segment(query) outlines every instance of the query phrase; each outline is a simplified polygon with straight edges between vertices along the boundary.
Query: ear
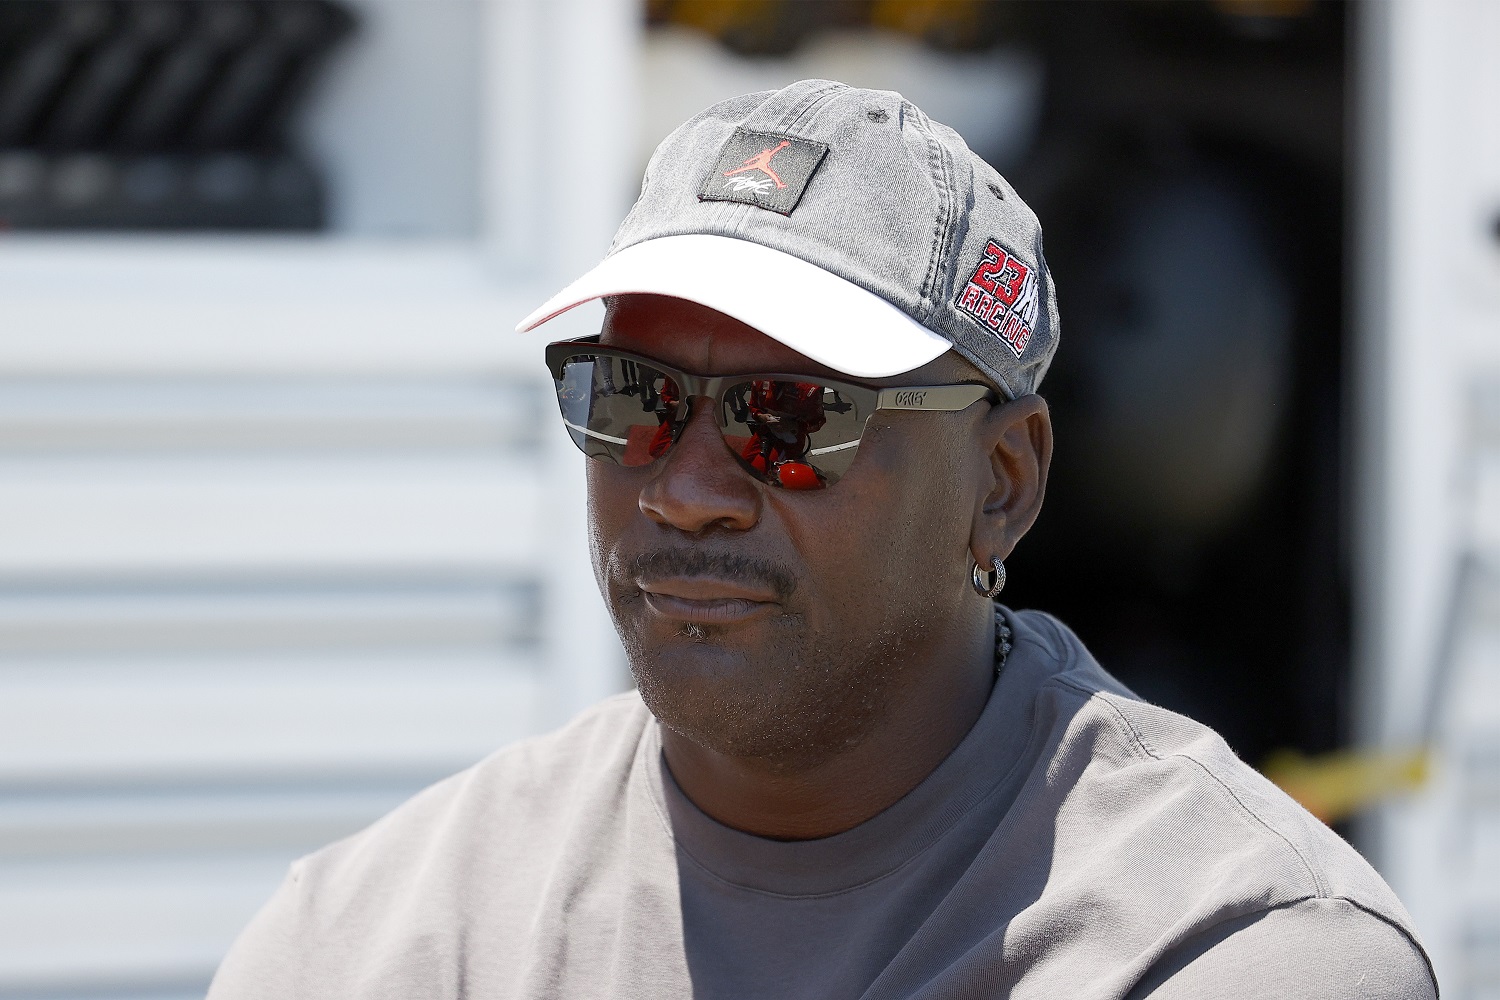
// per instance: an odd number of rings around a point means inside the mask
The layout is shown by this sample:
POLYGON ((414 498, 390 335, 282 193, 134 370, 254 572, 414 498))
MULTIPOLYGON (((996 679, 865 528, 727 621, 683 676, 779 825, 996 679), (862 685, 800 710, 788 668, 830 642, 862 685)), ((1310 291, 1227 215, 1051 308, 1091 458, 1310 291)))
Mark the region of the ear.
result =
POLYGON ((1047 403, 1033 393, 992 409, 979 427, 979 446, 988 451, 987 490, 974 516, 970 542, 971 554, 978 566, 988 568, 993 558, 1007 559, 1021 539, 1034 523, 1042 506, 1053 445, 1052 428, 1047 403))

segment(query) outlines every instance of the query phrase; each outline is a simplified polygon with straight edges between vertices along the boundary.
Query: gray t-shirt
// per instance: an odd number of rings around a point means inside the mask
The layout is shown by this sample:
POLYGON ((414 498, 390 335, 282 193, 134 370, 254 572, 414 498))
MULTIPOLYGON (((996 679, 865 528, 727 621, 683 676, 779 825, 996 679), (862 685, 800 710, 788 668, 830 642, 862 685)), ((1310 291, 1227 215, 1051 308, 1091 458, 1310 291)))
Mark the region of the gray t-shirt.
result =
POLYGON ((297 862, 283 885, 234 946, 211 987, 209 998, 715 998, 796 1000, 982 998, 1425 998, 1437 995, 1427 960, 1401 903, 1356 852, 1233 755, 1220 738, 1199 724, 1138 700, 1098 666, 1071 633, 1043 613, 1010 614, 1016 646, 981 718, 955 751, 916 790, 860 827, 822 840, 780 843, 716 824, 682 796, 662 761, 657 723, 634 693, 605 701, 557 733, 512 746, 422 793, 366 830, 297 862))

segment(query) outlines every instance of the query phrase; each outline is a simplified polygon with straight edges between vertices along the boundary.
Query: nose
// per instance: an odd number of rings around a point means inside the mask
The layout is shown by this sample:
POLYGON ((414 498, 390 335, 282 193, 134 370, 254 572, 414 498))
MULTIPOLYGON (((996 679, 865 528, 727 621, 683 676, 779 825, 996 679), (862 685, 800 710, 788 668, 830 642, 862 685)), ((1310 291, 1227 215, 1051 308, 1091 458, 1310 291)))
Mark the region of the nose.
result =
POLYGON ((707 399, 695 398, 687 422, 678 439, 657 466, 639 498, 639 509, 655 522, 695 535, 716 527, 739 531, 749 530, 760 520, 763 498, 759 484, 743 470, 728 449, 707 399))

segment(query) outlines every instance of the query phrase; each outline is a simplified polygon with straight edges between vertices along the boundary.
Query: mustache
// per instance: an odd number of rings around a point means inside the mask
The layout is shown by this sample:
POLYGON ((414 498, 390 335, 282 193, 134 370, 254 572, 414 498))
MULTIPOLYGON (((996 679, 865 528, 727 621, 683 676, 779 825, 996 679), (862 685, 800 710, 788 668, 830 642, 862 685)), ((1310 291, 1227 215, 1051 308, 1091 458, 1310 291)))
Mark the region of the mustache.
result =
POLYGON ((630 578, 650 577, 713 577, 746 584, 768 586, 782 602, 792 595, 797 586, 796 577, 782 564, 731 553, 713 552, 690 548, 670 548, 637 555, 629 561, 630 578))

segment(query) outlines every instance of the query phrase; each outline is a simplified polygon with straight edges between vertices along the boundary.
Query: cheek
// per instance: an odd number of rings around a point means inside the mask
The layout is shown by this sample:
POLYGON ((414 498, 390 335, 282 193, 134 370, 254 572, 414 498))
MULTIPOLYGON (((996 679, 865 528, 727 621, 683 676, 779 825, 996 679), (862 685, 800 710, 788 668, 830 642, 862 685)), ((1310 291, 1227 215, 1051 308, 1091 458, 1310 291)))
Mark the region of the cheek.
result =
POLYGON ((966 574, 973 517, 974 478, 963 449, 947 435, 924 435, 914 438, 892 428, 877 441, 880 446, 865 457, 870 461, 853 484, 860 488, 861 522, 871 527, 864 535, 864 545, 880 561, 882 572, 910 587, 928 589, 947 577, 951 566, 966 574))
POLYGON ((846 615, 872 611, 887 600, 908 600, 912 589, 928 590, 944 579, 943 587, 968 572, 967 557, 972 517, 967 498, 972 491, 964 470, 964 456, 949 441, 935 440, 912 446, 893 431, 885 431, 863 448, 845 477, 833 488, 821 494, 771 494, 795 546, 817 568, 823 598, 840 603, 834 613, 846 615))
POLYGON ((632 518, 639 515, 639 486, 635 472, 590 460, 586 468, 587 521, 591 556, 596 577, 602 589, 605 583, 605 572, 611 553, 615 551, 632 518))

